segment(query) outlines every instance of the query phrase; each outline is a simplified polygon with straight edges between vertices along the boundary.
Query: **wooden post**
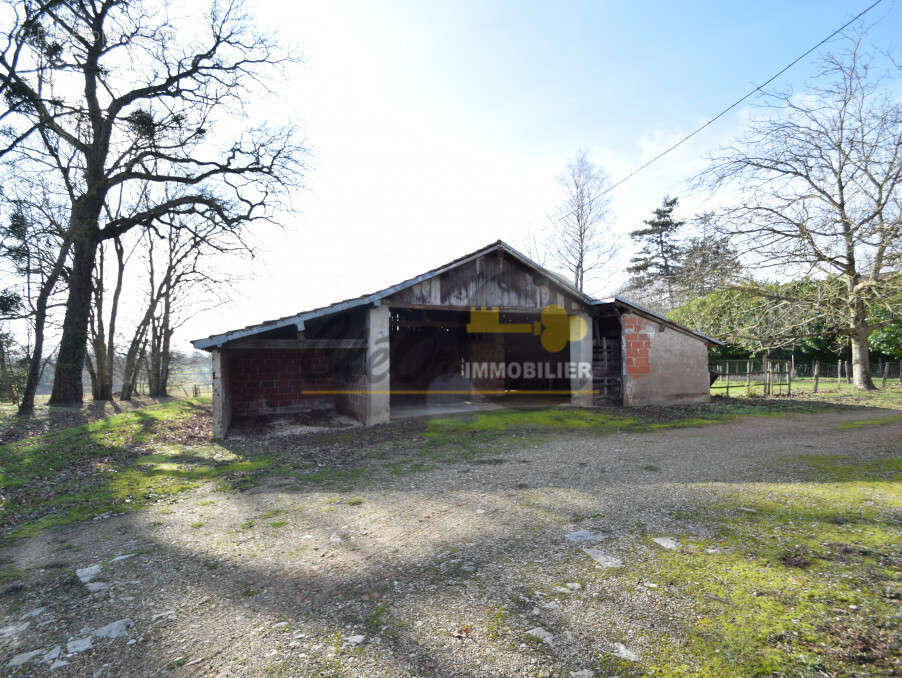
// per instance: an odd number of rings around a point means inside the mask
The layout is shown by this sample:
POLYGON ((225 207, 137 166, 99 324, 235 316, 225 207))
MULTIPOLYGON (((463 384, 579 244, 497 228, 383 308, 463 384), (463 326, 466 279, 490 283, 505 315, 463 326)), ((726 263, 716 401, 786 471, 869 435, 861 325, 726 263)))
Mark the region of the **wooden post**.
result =
POLYGON ((730 397, 730 365, 729 360, 726 363, 725 367, 726 389, 726 397, 730 397))
POLYGON ((813 367, 813 393, 818 393, 819 369, 819 360, 815 360, 813 367))
POLYGON ((852 366, 850 361, 845 361, 845 373, 847 385, 852 383, 852 366))
POLYGON ((752 361, 747 359, 746 389, 747 397, 752 395, 751 383, 752 361))
POLYGON ((841 390, 842 368, 842 361, 838 359, 837 364, 837 381, 836 390, 839 391, 841 390))
POLYGON ((791 355, 791 376, 796 376, 795 372, 796 370, 794 351, 793 349, 793 353, 791 355))
POLYGON ((766 360, 765 367, 765 395, 769 397, 772 393, 772 387, 773 383, 772 374, 772 364, 770 360, 766 360))
POLYGON ((795 368, 794 361, 794 356, 793 358, 792 365, 791 369, 787 373, 787 395, 789 398, 792 394, 791 389, 793 372, 795 368))
POLYGON ((883 366, 882 381, 882 388, 886 389, 889 370, 889 361, 886 361, 883 366))

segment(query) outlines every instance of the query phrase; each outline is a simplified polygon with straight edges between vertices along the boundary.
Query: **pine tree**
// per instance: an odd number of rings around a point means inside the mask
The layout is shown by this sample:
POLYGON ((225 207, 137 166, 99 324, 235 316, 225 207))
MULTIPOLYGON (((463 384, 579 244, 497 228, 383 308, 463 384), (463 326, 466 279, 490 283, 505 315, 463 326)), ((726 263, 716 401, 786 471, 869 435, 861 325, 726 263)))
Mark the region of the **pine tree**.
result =
POLYGON ((662 285, 666 291, 668 305, 672 308, 674 304, 674 282, 678 273, 681 250, 677 237, 678 232, 685 222, 674 220, 673 213, 678 203, 678 198, 665 196, 661 206, 654 210, 653 218, 642 222, 648 227, 632 231, 629 236, 635 241, 642 244, 640 251, 632 258, 627 270, 631 275, 628 287, 646 290, 662 285))

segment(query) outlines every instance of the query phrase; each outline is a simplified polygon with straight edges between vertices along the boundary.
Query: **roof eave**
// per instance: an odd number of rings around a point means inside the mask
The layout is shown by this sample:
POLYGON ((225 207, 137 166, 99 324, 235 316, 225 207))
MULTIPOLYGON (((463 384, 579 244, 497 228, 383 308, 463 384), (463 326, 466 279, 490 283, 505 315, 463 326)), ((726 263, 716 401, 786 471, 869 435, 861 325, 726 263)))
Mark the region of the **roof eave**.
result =
POLYGON ((674 328, 690 334, 702 340, 711 345, 718 346, 725 345, 721 341, 675 322, 667 317, 633 302, 616 295, 605 299, 593 300, 593 305, 609 304, 613 303, 630 309, 655 320, 663 323, 674 328))

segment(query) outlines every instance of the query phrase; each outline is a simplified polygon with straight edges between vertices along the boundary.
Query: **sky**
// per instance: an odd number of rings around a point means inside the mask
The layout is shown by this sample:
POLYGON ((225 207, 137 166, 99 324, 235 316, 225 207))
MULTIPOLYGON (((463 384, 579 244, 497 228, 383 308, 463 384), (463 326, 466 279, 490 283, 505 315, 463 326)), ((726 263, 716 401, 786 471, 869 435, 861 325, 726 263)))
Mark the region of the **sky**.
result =
MULTIPOLYGON (((525 251, 532 237, 547 235, 550 215, 562 196, 556 178, 580 148, 616 181, 765 80, 871 3, 820 0, 816 2, 531 2, 458 0, 452 3, 249 0, 249 10, 259 24, 302 55, 302 61, 288 68, 272 99, 248 105, 253 117, 297 125, 308 149, 303 189, 292 195, 292 211, 279 215, 280 227, 254 226, 255 259, 230 265, 242 276, 222 306, 197 314, 179 331, 180 342, 287 315, 377 290, 501 239, 525 251)), ((633 250, 628 235, 668 194, 681 197, 681 214, 687 218, 711 206, 713 198, 690 188, 691 178, 705 166, 705 155, 738 136, 749 111, 745 104, 611 193, 610 237, 623 243, 620 257, 586 286, 596 296, 610 295, 626 281, 623 270, 633 250)), ((886 50, 898 49, 902 12, 899 1, 885 0, 867 15, 870 41, 886 50)), ((783 75, 774 85, 802 92, 818 68, 817 57, 842 46, 835 40, 783 75)))

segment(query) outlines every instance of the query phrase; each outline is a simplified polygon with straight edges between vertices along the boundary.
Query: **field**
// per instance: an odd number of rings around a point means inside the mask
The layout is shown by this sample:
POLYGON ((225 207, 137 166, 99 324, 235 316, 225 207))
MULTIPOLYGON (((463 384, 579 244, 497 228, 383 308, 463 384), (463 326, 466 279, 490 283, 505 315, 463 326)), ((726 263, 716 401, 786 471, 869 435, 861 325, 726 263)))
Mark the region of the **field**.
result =
POLYGON ((315 676, 853 676, 902 674, 902 388, 873 395, 819 393, 819 398, 717 398, 710 404, 682 408, 511 410, 303 435, 232 439, 223 444, 211 440, 208 399, 171 401, 44 431, 0 445, 0 665, 10 675, 84 676, 105 668, 106 675, 315 676))
MULTIPOLYGON (((838 383, 836 378, 823 378, 819 380, 817 393, 813 393, 813 379, 805 377, 792 380, 790 386, 791 394, 787 397, 787 386, 785 380, 780 384, 774 386, 773 396, 779 399, 789 397, 802 400, 845 405, 884 407, 895 409, 902 409, 902 386, 897 379, 893 379, 885 388, 862 392, 844 380, 838 383)), ((739 398, 762 397, 764 392, 764 383, 753 383, 750 389, 746 387, 744 376, 733 376, 730 387, 730 396, 739 398)), ((719 378, 711 387, 711 395, 726 397, 727 392, 724 378, 719 378)), ((875 380, 879 387, 880 379, 875 380)))

